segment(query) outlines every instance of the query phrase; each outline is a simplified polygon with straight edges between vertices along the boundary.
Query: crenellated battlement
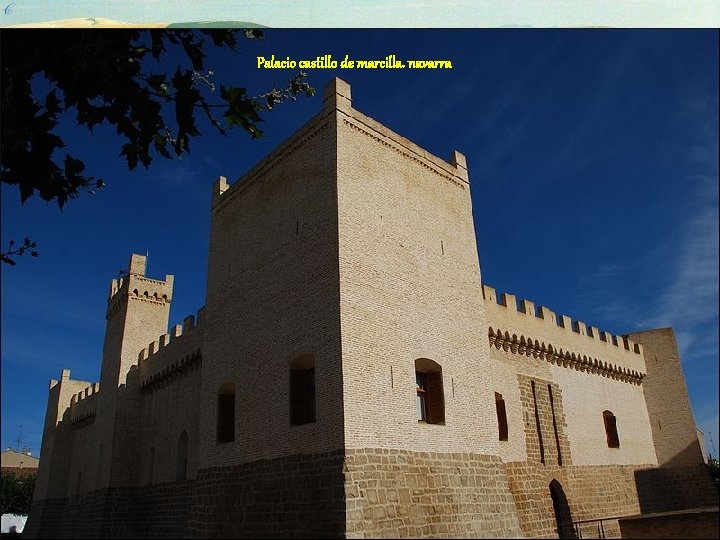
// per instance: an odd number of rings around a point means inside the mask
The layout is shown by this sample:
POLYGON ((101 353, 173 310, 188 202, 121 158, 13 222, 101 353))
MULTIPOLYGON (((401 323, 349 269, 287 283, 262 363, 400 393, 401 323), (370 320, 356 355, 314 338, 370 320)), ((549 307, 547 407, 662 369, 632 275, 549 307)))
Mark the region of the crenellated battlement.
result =
POLYGON ((72 395, 70 402, 70 416, 72 425, 76 425, 89 419, 95 417, 97 406, 97 399, 100 389, 100 384, 95 382, 78 392, 72 395))
POLYGON ((508 293, 499 293, 492 287, 483 284, 483 294, 490 327, 494 329, 488 337, 495 346, 523 346, 526 351, 523 341, 536 342, 531 336, 542 337, 538 352, 542 355, 542 346, 551 347, 549 360, 560 360, 559 365, 574 365, 588 367, 589 371, 620 375, 629 374, 634 381, 637 377, 641 379, 646 370, 642 346, 624 336, 612 334, 565 315, 559 315, 544 306, 536 306, 531 300, 519 299, 508 293))
POLYGON ((127 302, 136 301, 159 305, 171 303, 174 280, 174 275, 166 275, 165 280, 152 279, 145 276, 146 262, 146 257, 138 254, 132 254, 130 260, 130 271, 127 275, 111 280, 106 317, 109 321, 127 302))
POLYGON ((140 389, 146 389, 153 388, 163 381, 185 369, 194 368, 201 358, 201 346, 202 332, 197 330, 203 325, 204 306, 198 311, 196 316, 190 315, 184 318, 183 324, 175 325, 170 331, 152 342, 137 355, 140 368, 140 389))
POLYGON ((121 276, 116 279, 112 279, 111 282, 109 294, 108 301, 112 300, 115 295, 120 291, 127 282, 127 276, 121 276))

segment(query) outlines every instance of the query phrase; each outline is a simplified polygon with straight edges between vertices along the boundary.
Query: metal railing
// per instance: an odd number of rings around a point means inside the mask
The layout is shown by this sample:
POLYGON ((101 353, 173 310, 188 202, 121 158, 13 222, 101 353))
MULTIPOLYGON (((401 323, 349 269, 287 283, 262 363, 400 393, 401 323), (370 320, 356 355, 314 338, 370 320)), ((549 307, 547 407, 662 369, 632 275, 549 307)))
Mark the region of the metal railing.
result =
POLYGON ((576 538, 581 539, 583 538, 582 531, 582 525, 595 523, 598 536, 595 538, 606 539, 604 522, 614 521, 627 516, 615 516, 613 517, 608 517, 602 518, 573 521, 573 526, 576 538))

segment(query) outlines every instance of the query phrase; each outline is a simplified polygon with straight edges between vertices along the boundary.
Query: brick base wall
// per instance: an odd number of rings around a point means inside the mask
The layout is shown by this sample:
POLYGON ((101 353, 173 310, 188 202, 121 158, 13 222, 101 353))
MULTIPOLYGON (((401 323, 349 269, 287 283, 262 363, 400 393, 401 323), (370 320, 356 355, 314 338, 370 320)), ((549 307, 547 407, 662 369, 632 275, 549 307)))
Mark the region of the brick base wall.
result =
POLYGON ((190 513, 190 534, 195 537, 255 538, 262 537, 343 537, 345 532, 345 515, 343 487, 343 452, 338 451, 318 454, 293 455, 271 460, 261 460, 251 463, 228 467, 216 467, 200 471, 196 483, 195 502, 190 513))
MULTIPOLYGON (((559 483, 570 513, 566 518, 565 529, 572 528, 572 522, 636 514, 640 511, 634 479, 634 474, 637 467, 616 465, 598 466, 544 466, 526 462, 507 463, 509 484, 518 508, 523 532, 527 536, 537 538, 558 538, 558 529, 550 491, 550 484, 554 479, 559 483)), ((620 537, 617 522, 604 523, 606 537, 620 537)), ((597 527, 597 523, 584 526, 583 533, 597 527)))
POLYGON ((188 517, 194 498, 194 482, 180 482, 147 487, 99 490, 76 498, 35 501, 22 536, 29 538, 151 538, 182 537, 188 534, 188 517))
POLYGON ((718 506, 718 493, 709 474, 706 466, 704 464, 695 466, 657 469, 657 468, 644 469, 635 471, 635 482, 637 487, 641 513, 662 512, 692 508, 718 506))
POLYGON ((414 537, 484 537, 522 537, 516 509, 509 490, 504 465, 497 456, 414 452, 391 449, 347 450, 345 486, 347 513, 347 538, 376 537, 385 538, 414 537))
POLYGON ((622 538, 627 539, 718 539, 720 533, 718 523, 718 508, 687 511, 679 511, 624 518, 620 520, 620 526, 622 533, 622 538))
POLYGON ((151 538, 212 537, 241 538, 276 537, 342 537, 345 533, 345 517, 343 475, 343 453, 339 451, 312 455, 295 455, 226 467, 216 467, 199 471, 196 480, 143 487, 101 490, 74 498, 36 501, 33 505, 23 536, 29 538, 151 538))
MULTIPOLYGON (((702 467, 691 467, 679 469, 659 469, 648 466, 607 465, 599 466, 546 466, 530 462, 507 463, 508 481, 518 509, 522 530, 528 537, 543 538, 557 537, 557 526, 549 486, 554 478, 562 487, 570 511, 571 521, 594 520, 611 517, 634 515, 642 513, 702 507, 717 505, 717 496, 707 471, 702 467)), ((602 523, 606 537, 621 537, 617 520, 602 523)), ((587 536, 599 526, 597 522, 583 525, 583 538, 587 536)))
MULTIPOLYGON (((568 523, 668 509, 689 508, 717 504, 717 495, 704 468, 661 470, 635 466, 552 466, 529 462, 504 463, 496 456, 415 452, 392 449, 360 449, 316 454, 302 454, 226 467, 215 467, 199 471, 196 480, 142 487, 102 490, 67 499, 34 501, 23 536, 60 538, 261 537, 517 537, 557 538, 557 528, 549 486, 554 479, 558 482, 568 509, 568 523)), ((620 537, 617 521, 604 523, 606 537, 620 537)), ((582 535, 589 538, 596 523, 585 524, 582 535)))

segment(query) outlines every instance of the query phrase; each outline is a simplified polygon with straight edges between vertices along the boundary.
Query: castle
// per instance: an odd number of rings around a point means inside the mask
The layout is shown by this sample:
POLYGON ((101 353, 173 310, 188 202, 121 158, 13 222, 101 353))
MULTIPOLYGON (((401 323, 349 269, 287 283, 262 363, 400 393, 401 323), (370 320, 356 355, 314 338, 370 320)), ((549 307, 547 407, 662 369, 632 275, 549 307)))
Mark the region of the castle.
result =
POLYGON ((70 379, 70 370, 51 382, 36 491, 25 535, 32 537, 190 537, 325 536, 348 537, 566 537, 602 529, 607 536, 619 535, 617 516, 716 505, 718 497, 705 470, 672 328, 616 336, 482 284, 465 156, 456 151, 447 163, 353 108, 349 84, 336 78, 325 88, 323 110, 232 186, 222 176, 214 183, 206 306, 167 331, 174 276, 156 280, 145 275, 146 257, 132 254, 128 274, 110 285, 100 384, 70 379))

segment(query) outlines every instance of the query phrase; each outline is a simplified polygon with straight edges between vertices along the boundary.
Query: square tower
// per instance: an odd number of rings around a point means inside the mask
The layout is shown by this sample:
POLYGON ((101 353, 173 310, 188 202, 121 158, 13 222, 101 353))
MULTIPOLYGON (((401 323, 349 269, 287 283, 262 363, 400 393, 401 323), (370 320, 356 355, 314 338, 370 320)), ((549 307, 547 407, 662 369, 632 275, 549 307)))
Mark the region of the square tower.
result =
MULTIPOLYGON (((313 523, 326 531, 365 533, 362 515, 391 516, 401 497, 408 500, 418 474, 436 483, 449 482, 447 474, 420 474, 424 471, 452 470, 455 484, 446 486, 453 500, 469 504, 466 523, 445 512, 437 525, 452 533, 471 527, 479 535, 519 534, 518 520, 494 433, 495 412, 487 351, 483 346, 483 298, 465 157, 457 151, 445 162, 353 108, 350 85, 336 78, 325 88, 323 110, 232 186, 221 176, 214 185, 202 375, 204 389, 200 423, 209 433, 200 439, 200 469, 217 464, 250 464, 259 459, 268 460, 265 476, 299 488, 324 517, 313 523), (480 500, 459 485, 462 477, 475 484, 490 481, 502 493, 494 503, 508 517, 503 523, 475 517, 492 513, 489 500, 480 500), (358 486, 376 485, 382 477, 394 487, 379 497, 356 493, 358 486), (302 460, 300 478, 281 480, 286 461, 302 460), (224 404, 235 402, 235 434, 228 431, 224 404), (325 479, 318 491, 304 491, 317 475, 325 479)), ((249 492, 257 488, 250 484, 228 486, 227 494, 249 492)), ((430 491, 419 504, 432 504, 430 491)))

